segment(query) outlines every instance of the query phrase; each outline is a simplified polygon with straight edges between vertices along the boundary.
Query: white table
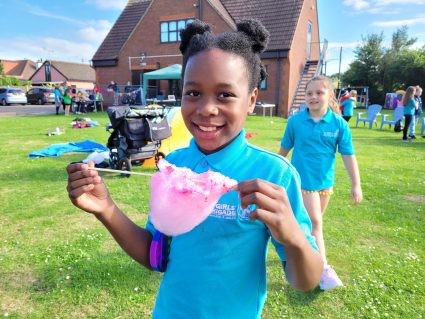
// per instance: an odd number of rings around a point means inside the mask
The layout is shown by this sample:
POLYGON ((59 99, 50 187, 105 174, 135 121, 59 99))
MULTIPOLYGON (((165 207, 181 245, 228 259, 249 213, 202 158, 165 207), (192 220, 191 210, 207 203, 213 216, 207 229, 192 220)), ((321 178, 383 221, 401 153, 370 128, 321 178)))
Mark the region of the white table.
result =
POLYGON ((274 116, 273 115, 273 109, 275 106, 275 104, 269 104, 265 103, 267 104, 256 104, 255 107, 262 108, 263 110, 263 116, 265 116, 266 108, 269 108, 270 110, 270 117, 274 116))

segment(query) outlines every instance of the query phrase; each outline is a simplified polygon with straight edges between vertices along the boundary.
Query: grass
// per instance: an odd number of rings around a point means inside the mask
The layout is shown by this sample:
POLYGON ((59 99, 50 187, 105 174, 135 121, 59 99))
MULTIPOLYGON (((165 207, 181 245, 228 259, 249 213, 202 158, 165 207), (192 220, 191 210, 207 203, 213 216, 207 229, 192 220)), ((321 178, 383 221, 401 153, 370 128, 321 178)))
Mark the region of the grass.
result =
MULTIPOLYGON (((149 318, 153 307, 161 275, 147 271, 123 253, 105 229, 91 216, 73 207, 67 198, 65 166, 70 162, 84 159, 88 153, 68 153, 56 158, 28 159, 29 153, 55 143, 92 139, 105 145, 108 135, 103 126, 109 122, 105 113, 90 114, 102 126, 86 129, 69 129, 70 118, 51 116, 0 118, 0 160, 0 316, 13 318, 149 318), (65 135, 47 137, 46 129, 57 126, 67 127, 65 135)), ((298 293, 288 286, 276 254, 271 248, 268 259, 268 297, 262 318, 425 318, 424 280, 425 188, 424 170, 425 139, 420 139, 408 144, 401 144, 401 134, 388 129, 354 128, 355 118, 351 122, 354 143, 361 173, 365 201, 360 206, 353 206, 349 199, 350 182, 340 157, 337 161, 335 193, 325 216, 325 234, 329 259, 345 284, 343 288, 327 292, 316 290, 310 294, 298 293)), ((114 198, 132 219, 142 226, 146 222, 149 194, 148 179, 143 177, 124 178, 108 175, 106 182, 114 198)), ((250 141, 268 150, 277 152, 286 123, 285 119, 253 116, 246 123, 247 132, 258 132, 250 141)), ((141 171, 153 171, 146 168, 135 168, 141 171)))

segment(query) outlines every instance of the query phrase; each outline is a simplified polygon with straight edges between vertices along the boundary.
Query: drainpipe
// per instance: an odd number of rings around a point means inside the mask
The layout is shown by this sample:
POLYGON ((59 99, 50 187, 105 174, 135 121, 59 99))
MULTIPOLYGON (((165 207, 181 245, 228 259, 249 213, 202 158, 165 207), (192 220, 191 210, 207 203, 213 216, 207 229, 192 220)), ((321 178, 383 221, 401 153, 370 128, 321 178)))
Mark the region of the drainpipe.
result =
POLYGON ((198 0, 198 19, 202 21, 202 0, 198 0))
POLYGON ((282 65, 281 66, 282 59, 279 53, 279 55, 277 61, 277 69, 276 84, 275 99, 275 103, 276 107, 274 111, 275 114, 273 115, 277 115, 279 110, 277 109, 280 108, 282 106, 280 102, 281 81, 281 77, 282 69, 281 71, 282 65))

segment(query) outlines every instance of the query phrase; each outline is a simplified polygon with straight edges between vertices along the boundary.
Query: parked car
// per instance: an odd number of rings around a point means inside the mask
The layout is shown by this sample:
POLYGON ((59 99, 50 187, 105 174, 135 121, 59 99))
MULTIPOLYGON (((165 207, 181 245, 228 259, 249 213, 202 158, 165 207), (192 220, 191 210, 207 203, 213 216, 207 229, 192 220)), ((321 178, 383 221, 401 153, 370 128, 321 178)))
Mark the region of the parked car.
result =
POLYGON ((5 106, 11 104, 20 104, 24 105, 27 104, 27 98, 25 94, 21 89, 17 88, 0 88, 0 101, 3 106, 5 106))
POLYGON ((29 90, 26 94, 28 102, 28 103, 33 104, 40 104, 38 105, 49 103, 53 103, 54 105, 54 90, 49 88, 39 87, 41 88, 33 88, 29 90))

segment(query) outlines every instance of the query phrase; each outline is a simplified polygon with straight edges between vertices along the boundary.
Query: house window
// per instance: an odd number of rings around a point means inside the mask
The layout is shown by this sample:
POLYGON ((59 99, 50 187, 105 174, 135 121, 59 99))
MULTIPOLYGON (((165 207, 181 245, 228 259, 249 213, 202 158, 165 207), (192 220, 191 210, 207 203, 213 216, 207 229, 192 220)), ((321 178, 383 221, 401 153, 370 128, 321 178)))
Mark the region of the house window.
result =
POLYGON ((46 63, 45 66, 45 80, 48 82, 52 81, 51 80, 51 67, 50 63, 46 63))
MULTIPOLYGON (((266 90, 267 88, 267 76, 265 79, 261 81, 260 88, 260 90, 266 90)), ((265 66, 266 70, 267 72, 267 66, 265 66)))
POLYGON ((160 39, 161 43, 176 42, 180 41, 180 30, 185 28, 188 23, 193 22, 193 19, 183 19, 185 20, 181 20, 167 21, 161 22, 160 26, 161 34, 160 39))
POLYGON ((307 30, 307 38, 306 55, 306 59, 309 60, 310 58, 311 45, 312 37, 312 30, 313 26, 311 21, 308 21, 307 30))

